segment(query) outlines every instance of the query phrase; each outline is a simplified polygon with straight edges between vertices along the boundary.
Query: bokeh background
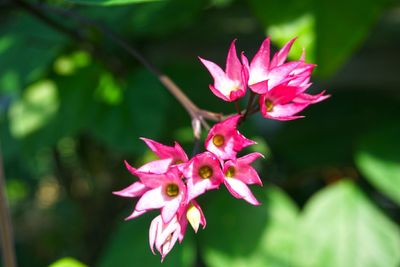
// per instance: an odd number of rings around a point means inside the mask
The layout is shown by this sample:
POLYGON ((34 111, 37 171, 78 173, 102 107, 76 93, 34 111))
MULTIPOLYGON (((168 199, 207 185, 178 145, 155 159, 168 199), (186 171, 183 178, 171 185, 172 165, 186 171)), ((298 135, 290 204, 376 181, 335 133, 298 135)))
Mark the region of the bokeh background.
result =
POLYGON ((162 0, 153 2, 142 0, 84 0, 66 1, 0 0, 0 134, 6 181, 5 187, 12 216, 18 262, 20 267, 70 267, 195 266, 220 267, 224 266, 313 267, 400 267, 400 3, 393 0, 299 0, 243 0, 162 0), (271 36, 275 51, 291 38, 299 36, 291 56, 296 59, 304 46, 307 51, 307 61, 318 63, 311 92, 327 91, 331 98, 304 111, 305 119, 286 122, 267 121, 258 115, 253 117, 240 130, 259 144, 253 149, 266 154, 266 159, 257 161, 256 166, 264 182, 264 188, 252 187, 263 205, 254 207, 232 197, 222 188, 198 198, 207 218, 207 227, 196 235, 189 228, 183 244, 176 246, 161 266, 160 257, 151 254, 148 243, 148 228, 155 211, 127 223, 123 220, 133 210, 134 200, 117 198, 111 192, 127 186, 136 179, 124 169, 124 158, 136 166, 155 158, 138 137, 151 138, 167 144, 180 141, 189 155, 194 147, 189 115, 145 67, 127 53, 111 36, 104 33, 104 28, 114 31, 163 72, 169 75, 199 107, 227 114, 234 111, 234 107, 214 97, 208 88, 211 78, 196 56, 201 56, 223 65, 230 42, 237 37, 237 48, 252 58, 265 36, 271 36))

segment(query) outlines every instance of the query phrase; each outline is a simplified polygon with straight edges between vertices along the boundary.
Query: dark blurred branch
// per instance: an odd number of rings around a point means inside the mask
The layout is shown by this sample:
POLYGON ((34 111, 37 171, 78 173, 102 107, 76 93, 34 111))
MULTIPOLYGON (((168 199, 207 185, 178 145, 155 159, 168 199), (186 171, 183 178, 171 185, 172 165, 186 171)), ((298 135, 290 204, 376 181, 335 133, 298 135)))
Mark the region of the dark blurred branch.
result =
MULTIPOLYGON (((192 120, 192 125, 202 124, 205 129, 209 128, 205 120, 220 121, 224 115, 201 109, 194 104, 183 92, 170 77, 163 73, 142 56, 142 54, 122 38, 106 26, 98 24, 98 23, 71 10, 67 10, 62 8, 50 6, 43 4, 34 4, 20 0, 12 0, 22 8, 43 21, 52 27, 80 42, 89 43, 96 47, 96 44, 92 42, 78 31, 70 29, 52 18, 46 14, 46 11, 50 11, 57 14, 74 20, 79 24, 79 28, 90 26, 100 32, 115 44, 141 63, 154 75, 158 78, 158 79, 178 101, 183 106, 190 116, 192 120)), ((194 134, 196 139, 199 130, 193 127, 194 134)))
POLYGON ((38 5, 35 5, 31 3, 19 0, 11 0, 15 3, 23 9, 24 9, 47 24, 52 27, 78 41, 83 41, 84 39, 83 35, 77 31, 71 29, 65 26, 57 21, 53 19, 49 16, 42 12, 38 5))
POLYGON ((14 242, 13 233, 10 214, 8 207, 5 190, 5 180, 3 166, 1 148, 0 146, 0 232, 2 252, 3 259, 3 263, 5 267, 17 267, 14 247, 14 242))

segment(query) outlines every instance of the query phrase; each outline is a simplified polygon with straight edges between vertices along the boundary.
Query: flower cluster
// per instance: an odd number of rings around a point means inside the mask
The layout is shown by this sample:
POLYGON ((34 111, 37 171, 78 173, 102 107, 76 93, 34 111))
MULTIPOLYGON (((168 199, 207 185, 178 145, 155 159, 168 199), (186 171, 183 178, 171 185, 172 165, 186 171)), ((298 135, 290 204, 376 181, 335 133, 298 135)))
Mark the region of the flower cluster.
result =
POLYGON ((249 87, 253 94, 259 95, 258 105, 255 105, 256 110, 260 110, 262 115, 266 118, 281 120, 291 120, 303 117, 295 114, 297 114, 311 104, 319 102, 329 97, 322 92, 316 95, 311 95, 304 92, 311 86, 310 79, 311 73, 316 65, 306 63, 304 51, 299 60, 295 61, 285 62, 291 47, 295 40, 294 38, 290 41, 270 59, 270 39, 266 38, 250 63, 242 51, 240 61, 237 55, 235 45, 235 39, 231 45, 227 56, 225 72, 213 62, 200 58, 200 59, 212 76, 214 80, 214 84, 209 86, 212 92, 218 97, 229 102, 235 101, 246 94, 247 87, 249 87))
POLYGON ((253 184, 263 185, 251 163, 263 155, 259 153, 253 153, 237 158, 237 153, 243 148, 256 143, 244 137, 236 128, 242 115, 234 115, 221 122, 214 125, 210 130, 205 142, 206 151, 196 155, 189 160, 181 146, 177 143, 172 147, 164 145, 149 139, 141 138, 147 145, 159 158, 144 165, 137 169, 131 166, 126 161, 126 167, 133 175, 137 176, 139 180, 123 190, 113 193, 120 196, 133 198, 140 197, 133 212, 127 219, 131 219, 141 215, 150 210, 161 209, 161 213, 151 223, 149 234, 150 247, 154 254, 154 247, 161 253, 162 261, 177 241, 182 242, 188 221, 196 233, 200 225, 206 227, 206 220, 201 208, 195 199, 209 190, 218 189, 222 182, 232 195, 237 198, 243 199, 251 204, 256 205, 260 204, 246 185, 253 184))
POLYGON ((251 153, 241 157, 237 157, 238 152, 255 142, 243 136, 237 129, 240 122, 244 120, 247 116, 260 110, 264 117, 279 120, 291 120, 302 117, 297 114, 311 104, 317 103, 329 97, 322 92, 316 95, 311 95, 304 92, 311 86, 310 79, 311 73, 315 65, 306 63, 304 53, 298 61, 285 62, 290 49, 295 39, 290 41, 270 59, 270 41, 267 37, 250 63, 242 51, 240 61, 237 55, 234 40, 228 52, 225 72, 213 62, 199 58, 214 78, 214 84, 210 86, 211 91, 218 97, 226 101, 235 101, 244 96, 249 86, 251 93, 246 112, 242 115, 239 109, 237 115, 230 116, 221 122, 217 123, 211 128, 205 141, 206 151, 189 158, 178 143, 173 146, 166 146, 150 139, 142 138, 145 143, 159 158, 136 169, 125 162, 128 170, 139 180, 123 190, 113 193, 122 197, 139 198, 133 212, 127 219, 131 219, 141 215, 150 210, 161 210, 160 215, 154 218, 150 226, 149 235, 150 247, 154 254, 154 246, 161 255, 163 260, 177 241, 182 242, 188 222, 196 233, 200 225, 206 227, 206 220, 201 208, 196 200, 199 196, 210 190, 218 189, 222 183, 235 198, 242 199, 253 205, 260 204, 247 185, 254 184, 263 185, 256 171, 251 165, 257 158, 263 157, 259 152, 251 153), (258 101, 253 102, 258 96, 258 101))

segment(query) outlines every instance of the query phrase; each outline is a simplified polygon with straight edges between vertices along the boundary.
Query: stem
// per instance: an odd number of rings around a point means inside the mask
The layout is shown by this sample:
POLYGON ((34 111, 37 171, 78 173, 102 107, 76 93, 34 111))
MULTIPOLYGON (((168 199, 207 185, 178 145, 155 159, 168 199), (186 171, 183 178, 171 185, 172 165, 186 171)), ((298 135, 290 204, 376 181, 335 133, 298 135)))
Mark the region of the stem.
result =
POLYGON ((237 99, 235 102, 235 106, 237 113, 237 114, 241 115, 241 112, 239 102, 237 99))
POLYGON ((3 263, 5 267, 15 267, 17 266, 14 247, 14 241, 12 228, 11 219, 6 197, 5 190, 5 180, 3 166, 1 148, 0 146, 0 229, 1 243, 2 249, 3 263))
POLYGON ((250 97, 249 97, 247 105, 246 112, 245 112, 242 120, 244 121, 249 114, 251 107, 252 107, 255 96, 256 96, 254 92, 251 91, 250 93, 250 97))

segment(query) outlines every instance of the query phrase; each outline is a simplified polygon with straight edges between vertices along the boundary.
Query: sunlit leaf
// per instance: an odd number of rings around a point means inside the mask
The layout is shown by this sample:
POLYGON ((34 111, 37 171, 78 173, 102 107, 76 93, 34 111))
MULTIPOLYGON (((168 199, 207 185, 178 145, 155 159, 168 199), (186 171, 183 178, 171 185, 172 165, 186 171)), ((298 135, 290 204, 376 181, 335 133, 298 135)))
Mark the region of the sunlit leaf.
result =
POLYGON ((44 126, 49 119, 55 114, 58 108, 58 94, 56 86, 51 80, 42 80, 30 86, 25 90, 21 99, 13 103, 10 109, 9 116, 11 123, 11 132, 13 136, 18 138, 23 137, 44 126))
POLYGON ((86 267, 88 266, 72 258, 68 257, 64 258, 63 258, 55 262, 48 266, 51 267, 86 267))
POLYGON ((397 124, 391 127, 381 127, 368 134, 366 134, 358 148, 355 157, 357 165, 366 178, 375 186, 384 193, 400 204, 400 142, 398 141, 400 134, 400 128, 397 124))
POLYGON ((297 218, 297 208, 289 198, 281 191, 273 187, 271 187, 266 190, 262 189, 256 191, 263 191, 259 199, 263 204, 257 207, 250 205, 242 200, 236 199, 224 192, 217 192, 215 199, 210 199, 209 205, 204 205, 203 209, 207 218, 207 228, 201 234, 201 251, 207 266, 214 267, 220 267, 229 266, 233 267, 246 266, 258 267, 269 266, 273 267, 290 266, 293 251, 295 243, 295 229, 297 218))
POLYGON ((397 267, 400 263, 400 235, 399 228, 375 207, 351 181, 342 181, 323 190, 315 195, 306 206, 302 218, 296 256, 299 266, 310 267, 376 267, 380 266, 391 267, 397 267))
POLYGON ((122 88, 110 73, 106 72, 101 75, 98 86, 95 93, 95 96, 103 102, 104 102, 111 105, 115 105, 119 104, 122 100, 123 95, 122 94, 122 88))
POLYGON ((77 51, 69 55, 63 55, 57 58, 54 63, 53 66, 55 72, 60 75, 70 75, 74 73, 80 68, 87 66, 90 63, 91 59, 89 54, 83 51, 77 51))
POLYGON ((328 0, 311 0, 299 1, 295 0, 283 1, 274 1, 252 0, 251 3, 253 10, 265 27, 267 33, 278 46, 282 46, 286 42, 295 37, 299 37, 298 42, 293 49, 292 58, 298 58, 301 51, 302 47, 306 48, 308 56, 307 59, 318 64, 318 73, 324 76, 330 75, 344 64, 349 56, 353 53, 366 37, 369 31, 389 1, 368 0, 366 1, 361 0, 351 1, 342 0, 333 2, 328 0))

